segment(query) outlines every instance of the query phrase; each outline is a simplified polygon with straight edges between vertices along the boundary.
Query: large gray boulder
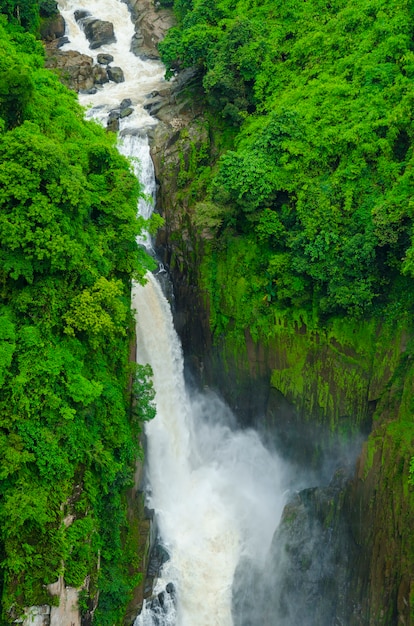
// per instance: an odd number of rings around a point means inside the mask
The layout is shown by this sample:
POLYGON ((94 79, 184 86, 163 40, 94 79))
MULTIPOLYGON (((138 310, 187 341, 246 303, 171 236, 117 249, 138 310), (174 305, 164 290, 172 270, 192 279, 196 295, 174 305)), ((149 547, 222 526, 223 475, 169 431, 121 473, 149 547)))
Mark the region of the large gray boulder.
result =
POLYGON ((93 74, 94 84, 101 85, 105 83, 109 82, 109 79, 106 68, 101 66, 102 65, 94 65, 93 68, 93 74))
POLYGON ((113 25, 111 22, 105 21, 92 17, 86 17, 80 20, 80 22, 84 30, 86 38, 88 39, 90 49, 95 49, 100 47, 103 45, 112 43, 116 41, 113 25))
POLYGON ((109 65, 112 61, 113 63, 114 58, 111 54, 99 53, 97 56, 97 62, 102 65, 109 65))
POLYGON ((91 17, 91 13, 90 12, 86 10, 81 9, 79 10, 75 10, 74 12, 74 16, 76 21, 79 22, 82 20, 87 17, 91 17))
POLYGON ((159 6, 159 4, 153 0, 128 0, 128 5, 132 13, 135 24, 135 33, 131 45, 132 52, 138 56, 153 59, 159 59, 158 44, 164 37, 166 33, 175 23, 174 15, 171 9, 165 9, 159 6))
POLYGON ((116 83, 120 83, 125 81, 123 70, 119 67, 115 66, 108 66, 107 71, 109 79, 110 80, 116 83))
POLYGON ((93 66, 93 59, 76 51, 62 51, 50 46, 48 49, 48 54, 45 67, 57 69, 63 82, 70 88, 78 92, 80 91, 84 92, 92 89, 94 85, 93 66))

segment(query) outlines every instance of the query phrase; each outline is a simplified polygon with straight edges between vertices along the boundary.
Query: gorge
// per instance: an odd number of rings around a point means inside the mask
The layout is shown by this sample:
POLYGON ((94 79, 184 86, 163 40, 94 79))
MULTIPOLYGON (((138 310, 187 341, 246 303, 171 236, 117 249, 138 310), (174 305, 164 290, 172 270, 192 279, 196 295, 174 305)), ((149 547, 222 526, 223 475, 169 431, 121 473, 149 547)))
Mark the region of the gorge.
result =
MULTIPOLYGON (((137 361, 152 366, 155 391, 156 418, 146 426, 149 505, 153 509, 160 536, 158 540, 169 553, 170 559, 163 569, 164 588, 172 585, 176 595, 175 604, 154 607, 154 602, 148 602, 135 624, 169 623, 192 624, 199 621, 205 624, 232 624, 232 582, 237 565, 242 556, 245 563, 253 562, 258 570, 263 567, 273 534, 281 514, 287 482, 283 477, 283 463, 265 449, 253 431, 240 432, 229 410, 212 394, 189 394, 184 385, 184 370, 178 340, 174 333, 168 307, 153 279, 149 276, 147 285, 134 287, 133 305, 137 312, 137 361)), ((160 81, 155 72, 153 85, 141 80, 143 69, 152 65, 157 70, 157 63, 137 61, 131 60, 131 68, 124 50, 111 41, 99 48, 95 54, 109 54, 122 69, 125 79, 122 83, 106 85, 100 92, 80 94, 81 102, 92 105, 87 116, 98 118, 105 126, 114 106, 126 97, 136 112, 119 121, 119 149, 124 155, 134 157, 135 170, 144 186, 147 196, 155 196, 154 182, 148 152, 141 148, 139 139, 154 123, 142 107, 148 89, 160 81)), ((89 12, 114 23, 115 36, 124 43, 131 40, 131 32, 125 32, 126 7, 121 4, 122 18, 116 19, 114 9, 108 1, 108 9, 101 2, 94 6, 89 2, 87 6, 89 12)), ((76 46, 80 53, 86 54, 90 45, 74 19, 74 6, 61 7, 61 13, 70 27, 67 34, 69 40, 62 49, 76 46)), ((140 213, 147 217, 150 204, 140 203, 140 213)), ((168 598, 160 580, 156 586, 168 598)), ((245 591, 239 574, 239 593, 245 591)))
MULTIPOLYGON (((136 624, 317 626, 331 625, 372 626, 412 623, 413 522, 412 291, 409 205, 412 130, 403 103, 410 97, 409 68, 403 41, 409 30, 405 3, 395 10, 389 3, 336 2, 335 7, 309 3, 302 9, 278 2, 276 17, 258 2, 241 7, 249 17, 237 19, 228 4, 175 2, 176 25, 160 46, 168 71, 178 73, 170 88, 147 29, 135 34, 125 5, 115 3, 120 11, 119 25, 113 8, 61 5, 61 12, 77 31, 83 56, 110 54, 126 80, 100 84, 107 61, 89 64, 93 82, 83 84, 82 104, 94 106, 87 116, 98 117, 111 130, 119 129, 120 149, 144 175, 147 196, 155 196, 155 185, 146 134, 149 138, 158 188, 156 206, 166 219, 153 245, 173 279, 172 315, 183 344, 183 362, 166 300, 152 278, 134 290, 133 305, 138 311, 138 363, 152 363, 158 416, 148 423, 149 503, 156 511, 161 540, 169 553, 153 601, 148 601, 136 624), (126 61, 107 47, 91 51, 72 14, 76 8, 115 25, 115 35, 128 24, 128 32, 120 38, 127 59, 131 39, 146 47, 143 56, 126 61), (265 14, 270 16, 278 53, 257 34, 265 14), (369 87, 370 122, 363 126, 360 119, 369 87), (373 58, 347 65, 354 49, 373 58), (370 46, 363 46, 364 33, 371 33, 370 46), (166 432, 158 417, 174 429, 166 432), (277 90, 281 104, 272 100, 277 90)), ((133 623, 129 592, 112 592, 105 581, 97 595, 90 585, 82 623, 133 623)), ((74 518, 73 530, 84 532, 83 546, 94 547, 93 532, 86 529, 89 514, 75 491, 65 490, 65 519, 74 518)), ((95 555, 77 575, 73 562, 84 562, 73 547, 64 552, 66 589, 82 585, 82 576, 94 580, 95 555)), ((98 391, 100 370, 96 367, 92 384, 72 393, 75 409, 94 424, 86 408, 98 391)), ((95 147, 89 176, 96 180, 109 154, 95 147)), ((108 468, 122 455, 116 451, 113 462, 106 460, 103 447, 89 445, 96 463, 108 468)), ((113 557, 102 539, 98 551, 108 571, 113 557)), ((21 332, 29 350, 41 344, 30 329, 21 332)), ((35 435, 22 429, 19 435, 33 455, 35 435)), ((79 316, 64 314, 78 336, 79 316)), ((4 529, 2 551, 11 554, 10 542, 4 529)), ((86 472, 84 493, 94 492, 86 472)), ((152 212, 151 202, 141 202, 141 210, 152 212)), ((132 14, 143 25, 138 4, 132 14)), ((129 551, 122 566, 127 570, 132 559, 129 551)), ((11 592, 4 582, 3 601, 11 592)), ((11 508, 0 512, 7 520, 11 508)), ((109 421, 105 431, 113 437, 109 421)))

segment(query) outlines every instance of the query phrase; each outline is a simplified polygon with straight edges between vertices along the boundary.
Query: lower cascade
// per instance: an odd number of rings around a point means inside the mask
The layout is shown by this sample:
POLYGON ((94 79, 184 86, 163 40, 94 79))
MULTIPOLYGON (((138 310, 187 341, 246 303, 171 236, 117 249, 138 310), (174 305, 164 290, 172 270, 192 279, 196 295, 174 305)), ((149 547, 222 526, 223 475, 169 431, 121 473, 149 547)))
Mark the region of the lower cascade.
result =
POLYGON ((160 592, 169 584, 176 594, 176 607, 168 592, 161 597, 169 603, 154 607, 154 603, 148 602, 134 626, 156 624, 178 624, 182 626, 230 626, 234 623, 232 613, 232 587, 236 568, 241 558, 249 560, 257 567, 263 565, 284 505, 283 470, 281 461, 264 448, 256 432, 237 430, 234 417, 224 403, 212 392, 192 392, 185 387, 181 346, 174 329, 170 308, 155 277, 149 274, 147 285, 134 287, 133 303, 137 312, 137 361, 152 366, 157 414, 154 420, 146 425, 148 477, 148 505, 154 509, 162 542, 170 556, 156 590, 160 592))

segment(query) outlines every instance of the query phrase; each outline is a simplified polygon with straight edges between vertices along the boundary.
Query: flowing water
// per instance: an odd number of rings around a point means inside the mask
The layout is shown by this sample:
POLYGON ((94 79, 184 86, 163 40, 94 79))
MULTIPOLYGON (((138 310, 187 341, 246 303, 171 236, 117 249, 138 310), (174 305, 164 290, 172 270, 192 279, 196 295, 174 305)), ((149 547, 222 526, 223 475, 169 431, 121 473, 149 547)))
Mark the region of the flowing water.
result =
POLYGON ((119 139, 118 143, 120 152, 131 159, 133 168, 143 186, 147 200, 141 198, 138 209, 144 217, 148 217, 153 209, 153 201, 155 197, 155 182, 153 166, 150 155, 147 133, 148 129, 156 125, 157 121, 143 108, 150 94, 164 85, 164 68, 160 61, 142 59, 131 53, 131 42, 135 31, 127 5, 119 0, 59 0, 58 5, 66 24, 66 34, 70 42, 61 47, 63 51, 76 50, 93 58, 96 63, 98 53, 112 54, 114 61, 110 65, 122 67, 125 79, 122 83, 109 82, 97 88, 96 93, 79 93, 79 103, 87 108, 86 117, 92 118, 106 126, 109 112, 118 109, 123 99, 131 99, 133 111, 131 115, 120 120, 119 139), (85 10, 95 18, 113 22, 116 42, 91 50, 81 26, 74 18, 75 10, 85 10))
MULTIPOLYGON (((229 626, 233 624, 232 607, 232 588, 235 571, 241 557, 249 559, 257 565, 264 562, 283 507, 282 464, 264 448, 255 431, 239 431, 229 410, 213 393, 188 393, 184 383, 181 347, 173 326, 170 308, 155 278, 150 276, 147 285, 134 288, 133 300, 137 313, 137 350, 140 363, 150 363, 153 369, 156 397, 157 417, 146 428, 148 443, 147 459, 150 484, 149 505, 155 510, 162 540, 171 556, 163 571, 164 583, 173 582, 177 592, 177 610, 176 623, 182 626, 229 626)), ((159 623, 144 612, 136 622, 136 626, 159 623)))
MULTIPOLYGON (((167 625, 186 626, 232 626, 234 619, 233 585, 236 569, 241 560, 259 567, 264 566, 267 553, 284 504, 281 462, 266 450, 255 431, 240 431, 231 412, 214 393, 191 392, 185 387, 181 347, 173 326, 170 308, 156 279, 151 274, 145 286, 134 285, 133 304, 137 312, 137 361, 152 365, 157 414, 155 419, 146 425, 147 447, 148 503, 155 512, 161 541, 170 555, 157 586, 157 591, 174 588, 175 594, 164 593, 163 605, 156 608, 147 602, 135 626, 167 625)), ((59 7, 66 21, 70 43, 63 49, 74 49, 95 57, 99 51, 113 55, 115 64, 123 69, 126 82, 106 84, 94 94, 79 95, 80 103, 90 108, 87 115, 106 125, 107 115, 125 98, 132 99, 134 114, 120 121, 119 150, 133 160, 133 166, 149 197, 155 198, 155 184, 146 131, 157 122, 143 109, 147 95, 163 83, 163 68, 159 62, 140 60, 129 51, 134 30, 127 6, 118 0, 60 0, 59 7), (72 14, 78 9, 86 9, 93 17, 113 22, 117 42, 92 51, 72 14)), ((146 216, 152 211, 153 202, 143 201, 138 210, 146 216)))

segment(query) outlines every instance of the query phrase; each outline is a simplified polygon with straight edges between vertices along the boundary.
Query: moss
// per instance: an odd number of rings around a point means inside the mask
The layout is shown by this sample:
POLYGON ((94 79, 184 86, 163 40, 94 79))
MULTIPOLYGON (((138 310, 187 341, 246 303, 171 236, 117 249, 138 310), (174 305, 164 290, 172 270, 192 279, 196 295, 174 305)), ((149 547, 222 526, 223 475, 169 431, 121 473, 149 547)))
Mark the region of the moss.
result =
POLYGON ((376 411, 373 430, 368 440, 361 475, 364 481, 359 486, 363 529, 361 537, 370 562, 368 575, 370 582, 368 591, 361 583, 362 595, 372 622, 384 624, 397 623, 409 623, 410 613, 412 618, 412 596, 414 564, 414 490, 409 481, 410 460, 414 449, 414 425, 412 403, 414 388, 414 366, 406 353, 401 356, 384 390, 376 411), (363 505, 369 500, 371 504, 370 509, 363 505))

